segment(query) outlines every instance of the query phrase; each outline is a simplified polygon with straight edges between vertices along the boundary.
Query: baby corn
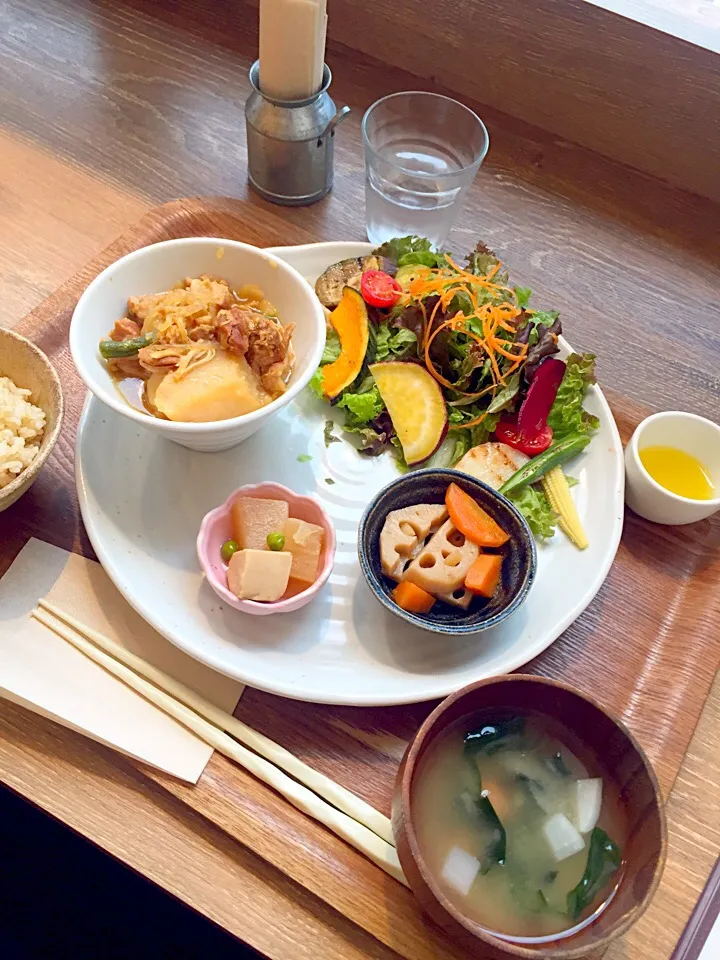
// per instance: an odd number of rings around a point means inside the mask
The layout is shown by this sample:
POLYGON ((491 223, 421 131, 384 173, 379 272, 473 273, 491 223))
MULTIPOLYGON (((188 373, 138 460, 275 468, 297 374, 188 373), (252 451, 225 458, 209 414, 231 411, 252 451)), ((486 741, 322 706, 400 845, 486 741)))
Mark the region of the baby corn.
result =
POLYGON ((541 481, 543 489, 553 510, 558 514, 558 526, 579 549, 584 549, 589 545, 574 503, 567 480, 560 466, 556 466, 545 474, 541 481))

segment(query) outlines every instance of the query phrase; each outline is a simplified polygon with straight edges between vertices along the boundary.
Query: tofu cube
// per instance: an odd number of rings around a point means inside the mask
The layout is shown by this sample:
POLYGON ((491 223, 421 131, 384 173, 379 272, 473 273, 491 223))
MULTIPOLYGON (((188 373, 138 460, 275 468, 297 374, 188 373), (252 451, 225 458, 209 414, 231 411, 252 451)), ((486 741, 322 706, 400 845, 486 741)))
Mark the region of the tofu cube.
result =
POLYGON ((296 518, 289 518, 286 522, 284 530, 285 534, 285 550, 289 551, 292 555, 291 577, 308 584, 312 583, 317 579, 317 575, 320 555, 323 545, 324 531, 322 527, 296 518))
POLYGON ((273 532, 282 533, 288 520, 289 509, 286 501, 248 497, 241 497, 232 505, 232 526, 234 538, 241 549, 267 550, 267 535, 273 532))
POLYGON ((288 552, 251 549, 244 549, 233 554, 228 565, 228 586, 231 592, 240 599, 270 602, 279 600, 287 590, 292 562, 292 555, 288 552))

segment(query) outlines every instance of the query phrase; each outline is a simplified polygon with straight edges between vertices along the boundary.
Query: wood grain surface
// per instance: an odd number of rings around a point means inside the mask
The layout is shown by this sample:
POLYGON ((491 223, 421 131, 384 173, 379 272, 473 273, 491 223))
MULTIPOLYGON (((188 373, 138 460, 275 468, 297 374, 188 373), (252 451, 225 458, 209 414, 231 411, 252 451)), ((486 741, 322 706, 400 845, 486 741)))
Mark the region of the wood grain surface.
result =
MULTIPOLYGON (((241 201, 211 213, 246 240, 268 244, 362 237, 362 170, 358 147, 358 113, 380 93, 418 85, 412 78, 336 48, 334 93, 356 109, 338 138, 337 181, 333 196, 316 207, 290 211, 270 207, 246 193, 241 108, 253 43, 188 24, 164 8, 43 0, 0 7, 0 88, 7 131, 0 142, 3 175, 0 232, 2 322, 12 323, 152 202, 192 192, 234 193, 241 201)), ((561 306, 573 341, 601 354, 601 376, 625 433, 647 408, 679 406, 718 417, 720 215, 715 207, 480 107, 490 124, 494 146, 450 242, 458 250, 481 234, 507 258, 518 281, 532 285, 543 304, 561 306)), ((288 944, 274 923, 258 924, 232 902, 245 882, 257 894, 260 917, 267 917, 276 903, 263 884, 311 917, 296 935, 305 944, 323 928, 322 956, 451 956, 390 881, 242 773, 215 757, 196 791, 165 780, 161 789, 108 754, 77 738, 3 704, 0 772, 4 780, 271 956, 286 956, 288 944), (234 860, 221 833, 210 831, 223 854, 213 857, 178 836, 188 805, 211 817, 245 845, 234 860), (113 815, 117 795, 134 809, 137 792, 154 833, 140 836, 113 815), (200 858, 218 885, 199 882, 193 856, 200 858), (253 849, 278 867, 258 870, 253 849), (354 892, 332 878, 335 864, 354 892)), ((628 526, 619 558, 632 583, 615 573, 578 628, 549 651, 542 670, 576 683, 583 656, 604 644, 609 622, 623 629, 624 657, 607 661, 587 683, 611 691, 629 675, 637 681, 635 694, 624 706, 633 730, 653 752, 665 790, 669 790, 718 659, 701 641, 718 617, 702 590, 717 556, 717 524, 705 523, 693 531, 665 531, 635 521, 628 526), (678 701, 696 704, 675 729, 678 701), (631 613, 640 624, 639 638, 622 625, 631 613), (678 686, 657 689, 669 674, 678 686)), ((347 755, 361 762, 362 782, 352 785, 380 807, 387 807, 391 777, 404 743, 428 707, 381 711, 312 709, 250 692, 240 715, 280 739, 293 727, 291 748, 337 779, 347 775, 347 755)), ((655 957, 668 957, 717 850, 717 728, 696 742, 685 774, 671 796, 671 860, 657 902, 643 921, 644 939, 629 937, 616 956, 641 957, 650 936, 655 957)), ((0 569, 4 569, 29 535, 88 551, 74 500, 71 429, 62 439, 36 486, 3 520, 0 569)), ((70 392, 75 378, 64 350, 64 330, 78 287, 73 284, 21 327, 54 356, 70 392)), ((159 214, 178 234, 189 230, 186 208, 174 207, 159 214)), ((151 215, 141 230, 155 237, 159 215, 151 215)))
MULTIPOLYGON (((437 84, 539 126, 568 139, 718 201, 720 196, 720 55, 652 29, 639 22, 581 0, 475 0, 461 4, 447 0, 422 5, 422 16, 417 16, 417 0, 401 0, 373 6, 371 30, 366 7, 355 0, 334 0, 329 27, 330 37, 365 54, 417 73, 422 62, 422 76, 433 86, 437 84)), ((222 4, 231 19, 235 14, 235 3, 222 4)))

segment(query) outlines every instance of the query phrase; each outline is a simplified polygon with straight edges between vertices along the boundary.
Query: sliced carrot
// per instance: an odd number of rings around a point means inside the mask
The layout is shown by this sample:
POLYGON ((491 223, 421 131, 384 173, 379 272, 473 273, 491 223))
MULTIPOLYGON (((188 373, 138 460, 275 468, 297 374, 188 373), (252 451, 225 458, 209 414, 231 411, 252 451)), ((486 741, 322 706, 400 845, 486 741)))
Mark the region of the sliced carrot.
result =
POLYGON ((407 612, 420 613, 427 613, 431 609, 435 602, 435 597, 416 585, 408 581, 401 581, 394 589, 391 594, 397 605, 407 612))
POLYGON ((509 540, 509 536, 496 522, 471 496, 466 493, 455 483, 451 483, 446 492, 446 504, 450 518, 457 529, 472 542, 482 547, 500 547, 509 540))
POLYGON ((499 582, 503 557, 499 554, 481 553, 471 567, 466 575, 465 586, 471 593, 488 598, 492 597, 499 582))

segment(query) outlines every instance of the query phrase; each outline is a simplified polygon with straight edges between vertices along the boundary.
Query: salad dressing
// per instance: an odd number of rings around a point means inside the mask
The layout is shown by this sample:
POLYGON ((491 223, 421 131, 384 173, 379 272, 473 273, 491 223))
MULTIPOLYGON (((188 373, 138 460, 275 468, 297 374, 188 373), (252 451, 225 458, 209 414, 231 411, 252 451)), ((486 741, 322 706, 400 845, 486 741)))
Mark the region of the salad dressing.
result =
POLYGON ((687 452, 668 446, 653 445, 639 450, 639 457, 648 474, 659 484, 676 495, 690 499, 701 500, 711 499, 716 495, 714 485, 704 465, 696 458, 687 452))

